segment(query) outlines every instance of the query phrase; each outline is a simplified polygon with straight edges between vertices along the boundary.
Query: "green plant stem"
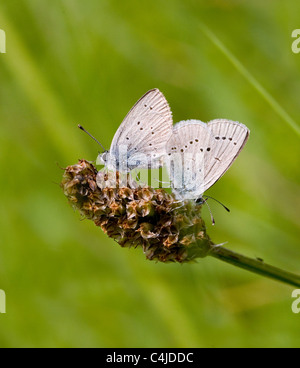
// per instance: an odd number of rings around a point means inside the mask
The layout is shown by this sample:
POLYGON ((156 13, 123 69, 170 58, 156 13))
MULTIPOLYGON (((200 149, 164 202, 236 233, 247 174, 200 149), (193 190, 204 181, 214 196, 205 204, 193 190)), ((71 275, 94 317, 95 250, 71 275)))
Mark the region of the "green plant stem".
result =
POLYGON ((233 265, 261 275, 275 280, 280 281, 293 286, 300 287, 300 276, 280 269, 272 266, 265 263, 261 260, 257 259, 253 259, 234 252, 221 246, 214 246, 208 255, 233 265))

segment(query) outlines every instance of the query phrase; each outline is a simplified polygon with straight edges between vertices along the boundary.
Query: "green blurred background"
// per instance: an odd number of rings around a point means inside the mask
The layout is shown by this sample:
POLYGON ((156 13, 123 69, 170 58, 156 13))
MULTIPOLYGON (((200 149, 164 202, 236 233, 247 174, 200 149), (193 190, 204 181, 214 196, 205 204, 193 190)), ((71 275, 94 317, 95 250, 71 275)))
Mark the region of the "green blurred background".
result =
POLYGON ((76 128, 80 122, 108 147, 118 126, 135 101, 151 88, 157 87, 164 93, 172 109, 175 122, 190 118, 206 121, 216 118, 227 118, 245 123, 251 129, 251 136, 243 152, 228 173, 208 192, 231 208, 231 214, 226 213, 220 205, 210 202, 217 224, 212 227, 207 209, 202 210, 210 236, 216 243, 228 242, 226 246, 251 257, 262 257, 266 262, 293 272, 300 272, 299 207, 300 54, 292 53, 292 31, 300 27, 300 3, 293 1, 206 1, 154 0, 150 1, 116 0, 2 0, 0 6, 0 28, 7 32, 6 54, 0 54, 0 157, 1 163, 0 286, 7 294, 7 314, 0 314, 0 347, 299 347, 299 317, 291 312, 293 288, 244 271, 210 258, 189 265, 162 264, 146 261, 141 250, 123 250, 90 221, 80 221, 79 215, 71 209, 59 186, 63 171, 59 168, 76 163, 79 158, 95 160, 98 146, 76 128))

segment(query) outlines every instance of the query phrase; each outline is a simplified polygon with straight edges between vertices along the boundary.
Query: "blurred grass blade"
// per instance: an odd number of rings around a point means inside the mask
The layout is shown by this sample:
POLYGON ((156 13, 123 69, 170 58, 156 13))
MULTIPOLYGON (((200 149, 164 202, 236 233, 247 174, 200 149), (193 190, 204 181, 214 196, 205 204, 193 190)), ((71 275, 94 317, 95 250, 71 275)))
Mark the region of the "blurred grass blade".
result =
MULTIPOLYGON (((6 54, 3 60, 10 71, 15 81, 17 81, 27 97, 39 114, 41 123, 56 149, 60 153, 62 157, 70 157, 71 154, 76 154, 80 145, 80 140, 72 136, 72 140, 68 139, 70 131, 67 127, 69 120, 60 105, 60 101, 56 98, 43 74, 30 53, 26 48, 17 30, 11 21, 5 15, 3 11, 0 12, 0 24, 4 24, 8 40, 9 46, 6 54)), ((74 122, 74 131, 76 126, 74 122)))
POLYGON ((295 121, 276 100, 272 96, 257 80, 246 68, 227 48, 222 42, 207 26, 202 23, 200 27, 202 31, 215 45, 228 59, 234 66, 245 78, 264 98, 278 115, 300 136, 300 128, 295 121))

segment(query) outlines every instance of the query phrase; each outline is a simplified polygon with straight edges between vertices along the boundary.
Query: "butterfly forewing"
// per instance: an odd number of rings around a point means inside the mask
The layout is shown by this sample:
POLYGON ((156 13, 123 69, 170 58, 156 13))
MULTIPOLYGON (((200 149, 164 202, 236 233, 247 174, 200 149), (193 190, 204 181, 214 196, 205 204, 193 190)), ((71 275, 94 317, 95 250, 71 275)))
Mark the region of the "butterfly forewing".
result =
POLYGON ((240 123, 222 119, 216 119, 207 124, 212 136, 212 143, 210 148, 206 151, 205 158, 204 191, 205 191, 215 183, 230 167, 244 146, 249 136, 249 131, 247 127, 240 123))
MULTIPOLYGON (((110 150, 110 154, 117 154, 119 145, 127 146, 129 160, 134 156, 139 156, 143 155, 152 156, 158 158, 165 154, 166 143, 172 133, 172 128, 173 124, 171 111, 167 101, 162 93, 157 88, 149 91, 134 105, 125 118, 118 129, 113 139, 110 150)), ((138 166, 143 168, 143 165, 138 166)))

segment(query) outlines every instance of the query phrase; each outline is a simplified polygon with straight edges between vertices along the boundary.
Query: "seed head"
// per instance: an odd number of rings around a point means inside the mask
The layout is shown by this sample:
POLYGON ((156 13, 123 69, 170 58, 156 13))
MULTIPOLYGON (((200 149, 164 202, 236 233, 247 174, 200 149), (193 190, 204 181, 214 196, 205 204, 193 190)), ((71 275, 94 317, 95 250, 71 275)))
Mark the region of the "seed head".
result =
POLYGON ((140 186, 128 176, 126 186, 123 185, 124 180, 119 173, 107 172, 98 172, 92 164, 85 160, 80 160, 77 164, 66 168, 61 185, 65 194, 72 206, 76 209, 87 219, 91 220, 107 234, 123 247, 142 247, 147 259, 165 262, 187 262, 199 257, 205 257, 212 248, 213 244, 206 232, 205 224, 201 217, 201 206, 193 201, 186 201, 182 203, 178 203, 174 196, 161 189, 156 189, 140 186))

